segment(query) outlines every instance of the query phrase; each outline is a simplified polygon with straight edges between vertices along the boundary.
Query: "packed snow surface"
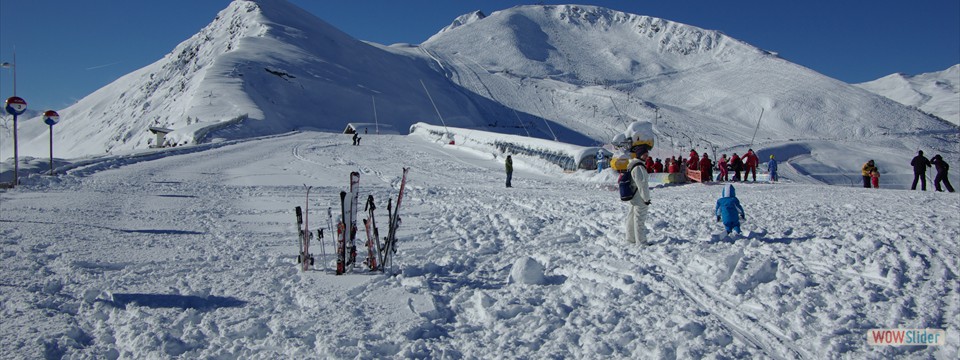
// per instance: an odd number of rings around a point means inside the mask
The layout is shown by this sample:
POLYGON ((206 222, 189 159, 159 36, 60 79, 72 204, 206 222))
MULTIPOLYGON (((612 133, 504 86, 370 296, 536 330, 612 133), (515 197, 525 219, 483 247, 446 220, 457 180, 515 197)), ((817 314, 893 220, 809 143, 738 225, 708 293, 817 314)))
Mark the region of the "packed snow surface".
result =
POLYGON ((60 165, 58 177, 31 175, 21 187, 0 192, 0 346, 3 358, 366 358, 877 358, 902 357, 955 359, 960 341, 960 284, 957 280, 960 230, 960 198, 958 194, 832 186, 789 182, 736 184, 746 215, 742 237, 726 237, 711 213, 723 186, 703 184, 655 188, 647 224, 651 246, 628 246, 622 224, 628 207, 616 198, 613 173, 565 173, 533 159, 515 155, 513 188, 505 188, 502 154, 463 149, 423 136, 365 135, 360 146, 352 146, 349 135, 298 132, 275 136, 97 158, 60 165), (339 217, 339 192, 346 189, 350 171, 360 171, 360 196, 374 195, 381 235, 386 231, 386 200, 397 196, 403 167, 410 167, 403 204, 396 265, 384 275, 355 268, 347 275, 334 276, 328 208, 339 217), (310 224, 325 228, 324 246, 313 244, 318 269, 302 273, 295 261, 297 250, 294 206, 305 205, 304 184, 311 185, 310 224), (947 329, 945 346, 867 346, 868 328, 947 329))

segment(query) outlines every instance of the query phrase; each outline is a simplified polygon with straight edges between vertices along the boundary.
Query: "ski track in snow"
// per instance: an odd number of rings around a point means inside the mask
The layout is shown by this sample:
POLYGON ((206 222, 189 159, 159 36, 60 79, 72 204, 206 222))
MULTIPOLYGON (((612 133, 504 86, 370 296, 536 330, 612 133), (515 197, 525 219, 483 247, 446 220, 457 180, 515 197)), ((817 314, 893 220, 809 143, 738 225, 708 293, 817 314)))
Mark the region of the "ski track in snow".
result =
MULTIPOLYGON (((23 187, 0 194, 0 233, 2 237, 0 292, 0 345, 6 358, 297 358, 462 358, 821 358, 956 357, 960 324, 960 284, 957 280, 960 200, 957 195, 790 184, 740 184, 737 189, 747 213, 743 237, 726 238, 711 214, 721 186, 696 185, 655 188, 647 223, 653 245, 643 247, 626 245, 622 222, 627 209, 606 184, 559 173, 547 174, 516 155, 514 189, 505 189, 502 161, 412 136, 365 136, 361 146, 351 147, 348 135, 300 133, 221 145, 200 151, 180 151, 145 159, 113 157, 54 178, 31 176, 23 187), (386 200, 396 197, 403 166, 411 167, 403 204, 395 269, 387 274, 367 273, 358 267, 345 276, 333 276, 333 236, 324 207, 339 217, 339 191, 346 189, 349 171, 361 171, 360 196, 374 195, 381 234, 386 232, 386 200), (323 226, 328 237, 314 248, 318 270, 302 273, 295 262, 297 243, 293 207, 304 203, 303 184, 312 184, 310 224, 323 226), (871 347, 865 344, 867 328, 948 328, 948 345, 939 347, 871 347), (516 262, 530 257, 545 268, 541 283, 531 284, 510 277, 516 262), (321 244, 328 256, 321 263, 321 244)), ((358 235, 358 262, 365 258, 364 233, 358 235)))

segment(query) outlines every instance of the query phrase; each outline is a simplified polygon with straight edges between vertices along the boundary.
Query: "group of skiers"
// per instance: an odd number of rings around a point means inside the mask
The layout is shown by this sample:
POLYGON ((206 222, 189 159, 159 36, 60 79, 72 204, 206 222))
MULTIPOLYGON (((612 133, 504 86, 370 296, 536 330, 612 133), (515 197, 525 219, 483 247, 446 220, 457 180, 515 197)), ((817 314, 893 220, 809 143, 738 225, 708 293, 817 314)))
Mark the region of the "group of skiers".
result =
MULTIPOLYGON (((728 159, 727 154, 722 154, 719 160, 715 162, 710 159, 708 154, 699 155, 696 150, 691 150, 689 156, 686 160, 679 156, 666 159, 666 173, 679 173, 685 169, 702 171, 701 178, 719 181, 748 181, 748 177, 752 175, 752 181, 756 181, 757 168, 760 164, 759 159, 753 149, 749 149, 742 157, 735 152, 728 159), (718 171, 714 179, 714 170, 718 171), (731 171, 733 175, 731 179, 730 175, 731 171)), ((663 173, 664 167, 660 159, 652 160, 648 156, 644 163, 647 173, 663 173)), ((778 181, 778 164, 773 154, 769 156, 769 160, 766 165, 771 181, 778 181)))
MULTIPOLYGON (((942 192, 944 188, 949 192, 954 192, 954 188, 950 182, 948 176, 949 164, 944 160, 940 154, 935 155, 932 159, 927 159, 921 149, 909 164, 913 167, 914 177, 910 190, 916 190, 919 181, 922 191, 926 191, 926 172, 928 168, 935 167, 937 172, 933 181, 936 191, 942 192)), ((879 188, 879 170, 873 160, 870 160, 862 166, 861 171, 864 188, 879 188)))
POLYGON ((918 180, 921 184, 921 190, 926 192, 926 170, 935 164, 937 173, 933 181, 937 192, 942 192, 941 182, 945 186, 948 192, 954 192, 954 189, 949 181, 948 176, 949 165, 945 162, 940 154, 935 155, 932 160, 926 158, 921 150, 912 160, 910 164, 913 168, 914 174, 914 178, 911 186, 911 190, 916 190, 918 180))

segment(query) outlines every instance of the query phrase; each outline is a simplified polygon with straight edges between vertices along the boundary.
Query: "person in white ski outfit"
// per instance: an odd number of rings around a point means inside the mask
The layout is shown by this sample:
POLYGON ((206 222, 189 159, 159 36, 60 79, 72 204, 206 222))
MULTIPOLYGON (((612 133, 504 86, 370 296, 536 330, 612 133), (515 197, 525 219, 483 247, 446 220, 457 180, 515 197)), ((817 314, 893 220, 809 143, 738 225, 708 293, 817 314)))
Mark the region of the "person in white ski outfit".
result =
POLYGON ((645 221, 651 200, 648 184, 649 176, 645 168, 644 164, 648 156, 648 152, 643 152, 638 158, 630 160, 628 167, 634 184, 637 188, 635 196, 629 201, 630 207, 626 220, 626 225, 627 241, 630 243, 639 243, 641 245, 647 245, 645 221))

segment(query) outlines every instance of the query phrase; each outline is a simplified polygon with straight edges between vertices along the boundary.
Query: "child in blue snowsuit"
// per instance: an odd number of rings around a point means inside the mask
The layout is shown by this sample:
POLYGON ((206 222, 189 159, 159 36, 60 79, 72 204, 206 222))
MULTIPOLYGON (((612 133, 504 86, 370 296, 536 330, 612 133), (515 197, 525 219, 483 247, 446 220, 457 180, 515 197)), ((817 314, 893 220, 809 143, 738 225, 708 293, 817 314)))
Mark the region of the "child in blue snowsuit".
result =
POLYGON ((735 190, 732 184, 727 184, 724 189, 721 196, 716 203, 715 212, 718 222, 722 221, 726 229, 728 235, 732 230, 737 233, 741 233, 740 224, 740 219, 745 219, 745 213, 738 199, 735 194, 735 190))

